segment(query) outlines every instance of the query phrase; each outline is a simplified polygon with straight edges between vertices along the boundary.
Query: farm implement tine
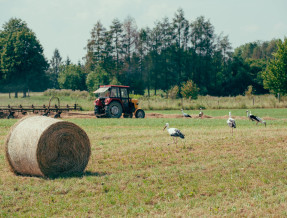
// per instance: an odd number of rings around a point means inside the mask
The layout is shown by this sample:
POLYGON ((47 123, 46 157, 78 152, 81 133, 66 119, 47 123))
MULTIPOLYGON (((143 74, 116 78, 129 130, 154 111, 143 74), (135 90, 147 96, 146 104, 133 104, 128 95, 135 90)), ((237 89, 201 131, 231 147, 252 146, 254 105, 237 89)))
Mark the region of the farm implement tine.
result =
POLYGON ((11 110, 9 112, 9 116, 8 114, 7 119, 14 118, 16 118, 14 116, 15 112, 11 110))

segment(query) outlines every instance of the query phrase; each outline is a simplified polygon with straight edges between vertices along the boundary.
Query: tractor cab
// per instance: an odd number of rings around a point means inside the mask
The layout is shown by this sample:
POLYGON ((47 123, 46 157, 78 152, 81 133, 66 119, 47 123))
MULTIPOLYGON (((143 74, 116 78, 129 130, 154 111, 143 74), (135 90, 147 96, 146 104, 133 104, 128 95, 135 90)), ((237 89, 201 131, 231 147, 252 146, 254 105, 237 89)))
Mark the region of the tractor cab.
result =
POLYGON ((95 115, 99 118, 103 117, 110 118, 118 118, 122 116, 126 118, 132 118, 134 114, 136 118, 144 118, 145 114, 143 110, 138 107, 138 101, 129 97, 130 91, 130 86, 104 85, 99 87, 94 93, 99 97, 94 101, 95 109, 95 115))

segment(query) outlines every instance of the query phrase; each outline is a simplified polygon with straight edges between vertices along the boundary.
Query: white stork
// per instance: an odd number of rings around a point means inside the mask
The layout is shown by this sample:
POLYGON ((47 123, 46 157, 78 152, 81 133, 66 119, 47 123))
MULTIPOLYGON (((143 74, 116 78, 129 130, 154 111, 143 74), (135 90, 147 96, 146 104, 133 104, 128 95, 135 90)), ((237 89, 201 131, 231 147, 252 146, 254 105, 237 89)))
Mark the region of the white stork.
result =
POLYGON ((203 115, 202 108, 200 108, 199 117, 203 118, 203 115))
POLYGON ((170 136, 174 137, 173 138, 174 143, 176 143, 177 146, 177 137, 179 137, 183 139, 185 138, 183 137, 185 137, 183 133, 181 133, 181 131, 175 128, 169 128, 169 124, 167 122, 163 130, 165 130, 166 127, 167 129, 167 130, 170 136), (176 140, 176 142, 174 139, 175 136, 176 140))
POLYGON ((261 118, 257 116, 251 114, 251 110, 250 113, 247 109, 246 113, 247 111, 247 117, 252 121, 256 121, 256 126, 259 122, 264 124, 266 128, 266 121, 265 121, 261 118))
MULTIPOLYGON (((252 119, 251 118, 248 110, 246 110, 247 116, 248 119, 252 121, 252 119)), ((251 114, 251 111, 250 112, 251 114)))
POLYGON ((234 119, 231 118, 231 112, 229 112, 229 117, 227 121, 228 126, 231 127, 232 131, 232 136, 233 134, 233 128, 236 128, 236 124, 234 119))
POLYGON ((183 109, 181 109, 181 111, 183 115, 183 117, 190 117, 190 118, 192 117, 188 114, 183 112, 183 109))

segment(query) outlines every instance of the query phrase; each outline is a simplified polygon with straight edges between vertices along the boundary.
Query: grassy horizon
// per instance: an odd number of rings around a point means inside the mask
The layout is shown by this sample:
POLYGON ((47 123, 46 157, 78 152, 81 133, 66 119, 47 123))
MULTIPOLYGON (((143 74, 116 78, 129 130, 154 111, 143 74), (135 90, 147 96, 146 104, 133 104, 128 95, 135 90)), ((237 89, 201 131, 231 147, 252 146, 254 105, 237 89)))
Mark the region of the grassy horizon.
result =
MULTIPOLYGON (((285 96, 281 97, 280 103, 274 95, 258 95, 256 96, 247 96, 225 97, 199 96, 197 100, 181 99, 169 99, 159 96, 153 96, 149 97, 143 96, 136 96, 139 101, 139 106, 145 110, 179 110, 182 108, 186 110, 198 110, 201 108, 210 110, 225 109, 240 109, 281 108, 287 108, 287 100, 285 96)), ((71 105, 72 107, 75 103, 79 104, 83 111, 93 111, 94 107, 93 103, 96 97, 88 95, 88 93, 84 92, 67 90, 63 90, 58 92, 30 93, 30 97, 22 98, 20 94, 18 98, 13 98, 13 94, 10 100, 7 93, 0 93, 0 106, 4 106, 13 105, 17 106, 21 104, 28 106, 35 105, 40 106, 49 104, 49 99, 52 97, 47 94, 55 94, 59 97, 61 106, 71 105)), ((55 104, 58 102, 54 99, 51 104, 55 104)))

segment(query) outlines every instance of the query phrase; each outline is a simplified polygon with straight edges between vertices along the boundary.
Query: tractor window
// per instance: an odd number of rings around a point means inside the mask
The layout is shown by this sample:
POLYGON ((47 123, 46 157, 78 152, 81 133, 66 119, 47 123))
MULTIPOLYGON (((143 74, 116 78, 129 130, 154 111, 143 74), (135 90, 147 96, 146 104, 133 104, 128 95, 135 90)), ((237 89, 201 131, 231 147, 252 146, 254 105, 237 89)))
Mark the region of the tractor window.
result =
POLYGON ((100 95, 98 97, 102 98, 106 98, 110 96, 110 92, 111 91, 107 90, 98 94, 100 95))
POLYGON ((118 87, 114 87, 112 88, 111 89, 111 93, 110 97, 114 98, 118 98, 119 96, 119 88, 118 87))
POLYGON ((128 92, 126 88, 121 88, 121 97, 124 98, 128 98, 128 92))

